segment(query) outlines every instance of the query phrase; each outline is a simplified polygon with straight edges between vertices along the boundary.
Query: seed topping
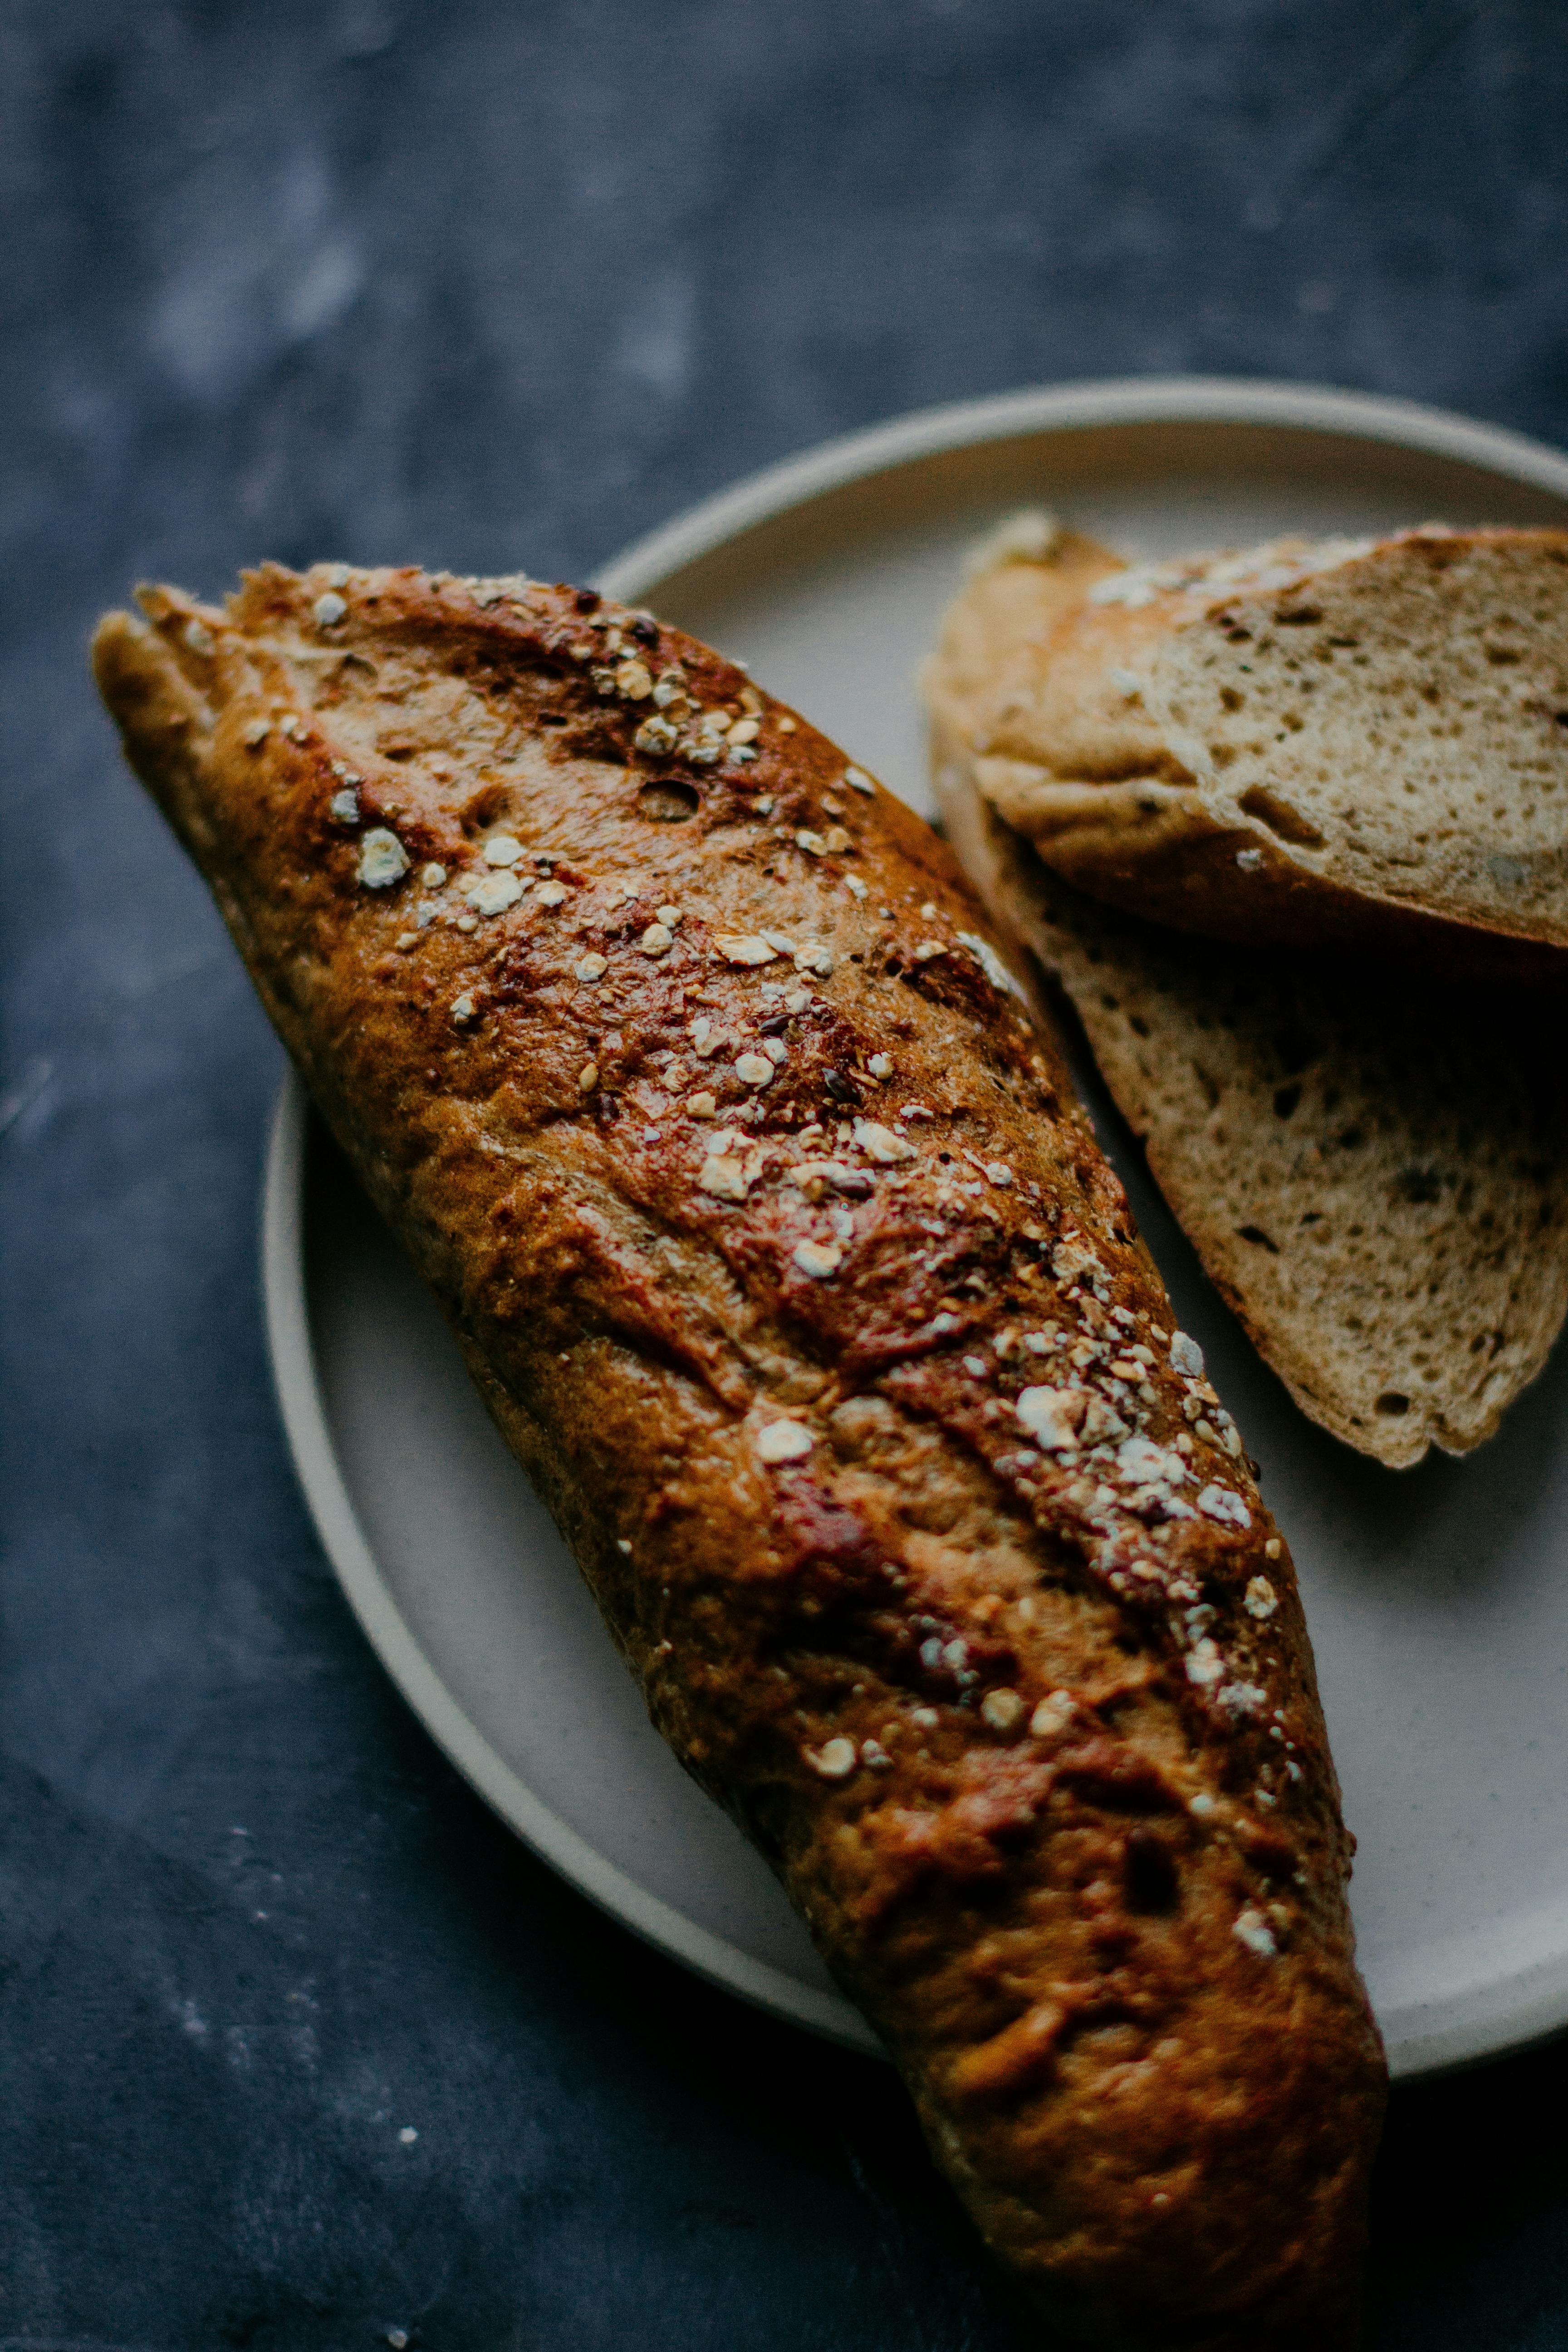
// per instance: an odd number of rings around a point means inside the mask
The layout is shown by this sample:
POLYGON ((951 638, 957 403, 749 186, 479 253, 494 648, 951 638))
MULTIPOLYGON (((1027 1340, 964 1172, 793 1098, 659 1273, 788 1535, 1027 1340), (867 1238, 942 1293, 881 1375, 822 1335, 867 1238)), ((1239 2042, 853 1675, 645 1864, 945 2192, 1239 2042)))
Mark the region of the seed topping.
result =
POLYGON ((359 863, 359 879, 365 887, 378 890, 389 887, 409 871, 410 861, 398 837, 388 829, 377 827, 366 833, 362 838, 359 863))
POLYGON ((780 1419, 765 1424, 757 1431, 754 1443, 758 1455, 764 1464, 775 1465, 804 1458, 814 1450, 815 1440, 810 1431, 796 1420, 780 1419))

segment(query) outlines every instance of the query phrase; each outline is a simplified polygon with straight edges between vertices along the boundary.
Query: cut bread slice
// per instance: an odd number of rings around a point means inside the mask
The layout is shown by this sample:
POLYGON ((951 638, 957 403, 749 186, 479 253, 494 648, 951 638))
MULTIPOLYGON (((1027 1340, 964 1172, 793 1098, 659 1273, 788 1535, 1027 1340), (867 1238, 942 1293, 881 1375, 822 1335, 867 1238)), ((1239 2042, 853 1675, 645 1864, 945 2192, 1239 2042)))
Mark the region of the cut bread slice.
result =
POLYGON ((998 817, 976 787, 972 756, 937 720, 936 787, 951 840, 992 912, 1068 996, 1116 1105, 1145 1148, 1150 1169, 1221 1294, 1304 1412, 1333 1434, 1393 1468, 1416 1464, 1432 1445, 1460 1454, 1493 1434, 1508 1404, 1542 1368, 1568 1311, 1568 1098, 1560 1054, 1536 1030, 1543 1016, 1513 996, 1352 971, 1185 938, 1110 908, 1066 885, 998 817))
POLYGON ((1378 541, 1279 541, 1248 551, 1131 568, 1071 533, 1010 545, 974 580, 951 616, 934 667, 940 692, 966 700, 981 791, 1060 875, 1098 898, 1177 928, 1243 942, 1401 950, 1462 971, 1568 972, 1568 531, 1501 530, 1457 532, 1431 525, 1378 541), (990 633, 1000 633, 988 678, 975 660, 990 633))

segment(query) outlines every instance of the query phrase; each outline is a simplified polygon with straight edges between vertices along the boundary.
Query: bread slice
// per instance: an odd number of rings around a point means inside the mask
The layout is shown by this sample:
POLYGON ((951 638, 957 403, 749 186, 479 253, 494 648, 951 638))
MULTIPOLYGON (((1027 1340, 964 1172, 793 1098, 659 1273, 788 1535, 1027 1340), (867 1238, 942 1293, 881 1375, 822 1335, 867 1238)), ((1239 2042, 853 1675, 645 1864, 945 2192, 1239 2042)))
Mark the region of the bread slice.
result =
POLYGON ((1100 898, 1177 928, 1245 943, 1394 950, 1457 971, 1563 973, 1568 944, 1568 532, 1425 527, 1378 541, 1281 541, 1252 551, 1132 568, 1071 534, 1040 544, 1032 562, 995 565, 952 623, 942 656, 954 687, 987 615, 1034 614, 1034 626, 1009 628, 1009 649, 972 715, 980 790, 1059 875, 1100 898))
POLYGON ((963 752, 949 737, 940 742, 936 785, 950 837, 995 920, 1028 949, 1071 1001, 1110 1090, 1211 1278, 1302 1410, 1335 1435, 1393 1468, 1416 1464, 1431 1446, 1463 1454, 1494 1433, 1508 1404, 1541 1370, 1568 1311, 1568 1107, 1560 1060, 1528 999, 1414 982, 1390 973, 1331 971, 1299 955, 1268 955, 1182 937, 1103 906, 1061 882, 983 799, 963 752))

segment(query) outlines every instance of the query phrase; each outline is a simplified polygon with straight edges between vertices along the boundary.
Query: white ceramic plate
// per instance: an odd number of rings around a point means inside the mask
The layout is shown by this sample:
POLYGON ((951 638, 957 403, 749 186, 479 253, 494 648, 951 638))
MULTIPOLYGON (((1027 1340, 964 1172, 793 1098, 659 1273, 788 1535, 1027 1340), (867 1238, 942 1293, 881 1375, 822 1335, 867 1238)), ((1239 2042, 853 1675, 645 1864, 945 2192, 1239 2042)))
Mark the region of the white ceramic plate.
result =
MULTIPOLYGON (((273 1366, 294 1454, 323 1541, 371 1642, 437 1742, 509 1824, 594 1899, 658 1946, 765 2007, 863 2049, 878 2045, 830 1982, 766 1868, 681 1772, 651 1728, 558 1537, 482 1411, 437 1313, 309 1120, 295 1084, 280 1103, 266 1186, 265 1275, 273 1366)), ((1096 1114, 1188 1328, 1203 1340, 1299 1559, 1347 1814, 1361 1841, 1353 1893, 1362 1958, 1396 2074, 1414 2074, 1499 2051, 1568 2022, 1568 1361, 1561 1356, 1478 1457, 1390 1475, 1338 1446, 1300 1417, 1220 1306, 1100 1098, 1096 1114)), ((1405 404, 1285 385, 1183 380, 1076 386, 935 411, 831 445, 730 491, 622 555, 599 583, 721 646, 917 805, 930 810, 913 677, 975 534, 1023 502, 1044 502, 1128 553, 1153 554, 1300 530, 1354 533, 1414 521, 1568 521, 1568 459, 1513 436, 1405 404)))

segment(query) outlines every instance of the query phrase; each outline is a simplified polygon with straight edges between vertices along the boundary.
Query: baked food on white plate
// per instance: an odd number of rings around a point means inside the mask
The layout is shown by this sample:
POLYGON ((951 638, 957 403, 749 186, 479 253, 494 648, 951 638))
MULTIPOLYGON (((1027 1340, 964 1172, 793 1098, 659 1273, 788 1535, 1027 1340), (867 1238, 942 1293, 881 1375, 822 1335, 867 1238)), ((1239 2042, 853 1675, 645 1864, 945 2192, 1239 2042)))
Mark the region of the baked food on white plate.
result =
POLYGON ((1201 940, 1123 913, 1063 881, 984 795, 976 736, 1016 671, 1089 581, 1118 575, 1104 551, 1037 519, 1022 519, 988 549, 952 612, 927 675, 934 780, 949 837, 994 917, 1070 998, 1108 1087, 1211 1278, 1304 1412, 1337 1436, 1393 1467, 1418 1462, 1431 1446, 1463 1454, 1494 1433, 1507 1407, 1542 1366, 1568 1312, 1568 1078, 1551 1038, 1551 1012, 1521 990, 1443 982, 1382 965, 1201 940))

